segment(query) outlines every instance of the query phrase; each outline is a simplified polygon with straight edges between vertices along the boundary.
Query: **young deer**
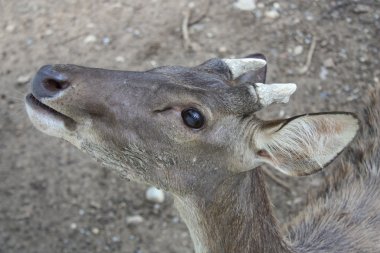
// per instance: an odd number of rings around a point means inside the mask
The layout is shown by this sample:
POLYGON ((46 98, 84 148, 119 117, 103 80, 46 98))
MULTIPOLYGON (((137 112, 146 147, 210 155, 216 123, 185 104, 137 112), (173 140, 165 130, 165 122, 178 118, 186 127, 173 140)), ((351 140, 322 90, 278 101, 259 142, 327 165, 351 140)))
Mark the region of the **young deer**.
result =
POLYGON ((273 103, 286 103, 297 86, 293 84, 265 84, 266 66, 265 58, 259 54, 241 59, 212 59, 196 67, 162 67, 143 72, 116 71, 86 68, 72 65, 43 66, 37 73, 32 83, 32 93, 26 97, 26 106, 30 119, 37 128, 47 134, 65 139, 96 158, 104 164, 117 170, 124 177, 156 186, 172 193, 177 207, 191 234, 197 253, 267 252, 380 252, 379 177, 380 156, 379 143, 379 92, 372 94, 371 103, 364 113, 363 129, 355 145, 347 152, 339 170, 340 174, 332 178, 323 195, 311 203, 292 224, 286 232, 281 232, 272 212, 260 166, 265 163, 288 175, 303 176, 317 172, 327 165, 353 140, 359 129, 359 121, 353 114, 340 112, 303 115, 284 120, 264 121, 257 118, 255 112, 273 103))

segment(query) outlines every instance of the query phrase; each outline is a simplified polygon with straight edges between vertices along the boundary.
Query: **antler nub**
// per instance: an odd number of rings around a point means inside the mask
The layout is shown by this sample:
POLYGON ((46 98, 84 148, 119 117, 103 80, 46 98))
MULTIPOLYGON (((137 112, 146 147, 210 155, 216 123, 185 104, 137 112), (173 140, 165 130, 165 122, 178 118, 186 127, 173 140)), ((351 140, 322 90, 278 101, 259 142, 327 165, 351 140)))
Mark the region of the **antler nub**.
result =
POLYGON ((255 92, 257 96, 259 101, 258 101, 261 106, 265 107, 274 103, 286 103, 288 102, 291 95, 295 92, 297 87, 296 84, 292 83, 280 83, 270 84, 256 83, 254 86, 255 92))
POLYGON ((222 59, 227 65, 228 66, 230 70, 232 75, 232 79, 234 79, 245 73, 249 71, 254 71, 263 68, 267 64, 266 60, 257 58, 242 58, 240 59, 222 59))

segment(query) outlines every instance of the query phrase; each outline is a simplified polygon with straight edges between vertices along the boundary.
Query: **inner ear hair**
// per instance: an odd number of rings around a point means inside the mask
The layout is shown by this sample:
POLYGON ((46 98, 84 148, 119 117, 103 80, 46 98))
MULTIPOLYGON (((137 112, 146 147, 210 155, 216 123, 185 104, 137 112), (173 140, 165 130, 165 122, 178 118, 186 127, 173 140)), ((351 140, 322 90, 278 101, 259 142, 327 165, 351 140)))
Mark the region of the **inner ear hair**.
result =
POLYGON ((359 128, 359 122, 354 114, 343 112, 331 112, 329 113, 321 113, 300 115, 289 119, 280 121, 264 122, 260 128, 255 139, 258 157, 284 173, 290 175, 306 175, 314 173, 326 166, 341 153, 344 148, 353 140, 359 128))

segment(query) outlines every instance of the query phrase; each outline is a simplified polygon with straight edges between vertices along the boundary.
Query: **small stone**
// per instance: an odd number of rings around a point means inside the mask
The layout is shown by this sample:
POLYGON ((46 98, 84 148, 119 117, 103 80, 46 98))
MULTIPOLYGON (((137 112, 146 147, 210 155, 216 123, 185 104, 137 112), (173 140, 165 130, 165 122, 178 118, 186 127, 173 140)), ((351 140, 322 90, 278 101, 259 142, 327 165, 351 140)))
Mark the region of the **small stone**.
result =
POLYGON ((25 75, 23 75, 18 77, 17 80, 17 84, 21 85, 24 84, 28 83, 31 79, 31 75, 29 74, 25 75))
POLYGON ((298 204, 302 203, 303 199, 304 198, 298 197, 294 199, 293 202, 294 204, 298 204))
POLYGON ((53 30, 49 29, 47 29, 44 34, 45 36, 49 36, 53 34, 54 33, 53 30))
POLYGON ((32 38, 28 38, 26 41, 26 44, 29 46, 33 45, 34 41, 32 38))
POLYGON ((121 62, 125 62, 125 58, 122 56, 117 56, 116 58, 115 56, 115 61, 118 62, 123 63, 121 62))
POLYGON ((273 3, 273 7, 274 9, 279 10, 281 7, 279 3, 278 2, 274 2, 276 3, 273 3))
POLYGON ((108 36, 106 36, 102 38, 102 41, 103 45, 107 46, 108 45, 110 44, 111 40, 108 36))
POLYGON ((227 47, 223 46, 222 46, 218 48, 219 53, 223 53, 222 54, 227 52, 228 51, 227 47))
POLYGON ((326 40, 322 40, 320 44, 322 48, 323 47, 326 47, 328 45, 328 41, 326 40))
POLYGON ((306 20, 311 21, 315 18, 314 17, 311 13, 307 11, 307 12, 304 13, 304 18, 305 16, 306 20))
POLYGON ((144 218, 142 216, 138 215, 132 215, 134 216, 130 216, 126 218, 126 223, 129 225, 136 225, 141 223, 144 222, 144 218))
POLYGON ((154 204, 153 208, 153 212, 154 214, 158 214, 160 211, 161 205, 156 203, 157 204, 154 204))
POLYGON ((322 66, 320 69, 320 71, 319 75, 321 80, 326 80, 329 72, 326 67, 322 66))
POLYGON ((118 236, 114 236, 110 239, 114 242, 120 242, 120 237, 118 236))
POLYGON ((325 100, 331 95, 327 92, 324 91, 320 92, 320 98, 325 100))
POLYGON ((150 63, 153 67, 157 67, 158 65, 156 61, 152 60, 151 59, 150 63))
POLYGON ((145 195, 146 199, 152 202, 157 203, 163 203, 165 199, 165 195, 163 191, 154 187, 149 187, 147 190, 145 195))
POLYGON ((251 11, 255 9, 256 9, 256 1, 254 0, 239 0, 233 4, 235 8, 245 11, 251 11))
POLYGON ((326 58, 323 62, 323 65, 328 68, 332 68, 335 67, 335 64, 332 58, 328 58, 327 60, 326 58))
POLYGON ((361 14, 369 12, 371 10, 369 6, 360 4, 358 4, 353 10, 353 12, 357 14, 361 14))
POLYGON ((15 31, 16 27, 16 25, 14 24, 8 24, 5 29, 7 32, 11 33, 15 31))
POLYGON ((367 55, 363 55, 359 57, 359 61, 363 63, 368 63, 369 61, 369 57, 367 55))
POLYGON ((78 213, 79 213, 80 216, 83 216, 85 213, 86 212, 82 209, 80 209, 78 213))
POLYGON ((83 42, 86 44, 88 44, 96 42, 97 39, 95 35, 88 35, 84 40, 83 42))
POLYGON ((141 35, 141 34, 140 30, 136 29, 133 31, 133 35, 136 37, 140 37, 141 35))
POLYGON ((180 218, 177 216, 176 216, 172 218, 172 223, 176 224, 180 223, 180 218))
POLYGON ((296 56, 302 54, 303 50, 303 46, 301 45, 296 46, 293 50, 293 54, 296 56))
POLYGON ((266 11, 265 14, 266 17, 271 19, 275 19, 279 17, 280 15, 278 11, 274 9, 268 11, 266 11))
POLYGON ((75 223, 71 223, 70 226, 71 229, 74 230, 77 228, 77 224, 75 223))
POLYGON ((95 228, 91 228, 93 229, 91 230, 94 235, 95 235, 99 234, 100 230, 98 228, 94 227, 95 228))
POLYGON ((209 32, 206 33, 207 38, 213 38, 214 37, 213 33, 209 32))
POLYGON ((190 2, 189 4, 188 2, 188 8, 192 9, 195 8, 195 3, 194 2, 190 2))
POLYGON ((95 201, 91 201, 90 204, 91 207, 95 209, 99 209, 101 207, 100 203, 99 203, 95 201))

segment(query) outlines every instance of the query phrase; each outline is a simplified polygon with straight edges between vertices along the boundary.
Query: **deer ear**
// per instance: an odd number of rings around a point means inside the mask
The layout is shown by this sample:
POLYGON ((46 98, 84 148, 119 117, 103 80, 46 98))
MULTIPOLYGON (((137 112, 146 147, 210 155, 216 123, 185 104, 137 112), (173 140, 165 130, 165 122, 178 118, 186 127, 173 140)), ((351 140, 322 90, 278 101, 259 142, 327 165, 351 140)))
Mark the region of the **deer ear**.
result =
POLYGON ((255 137, 258 158, 262 161, 268 163, 277 169, 286 174, 294 176, 300 176, 312 174, 322 169, 335 159, 339 154, 353 139, 359 129, 359 121, 353 114, 347 113, 328 113, 326 114, 312 114, 299 116, 283 121, 266 122, 258 131, 255 137))

